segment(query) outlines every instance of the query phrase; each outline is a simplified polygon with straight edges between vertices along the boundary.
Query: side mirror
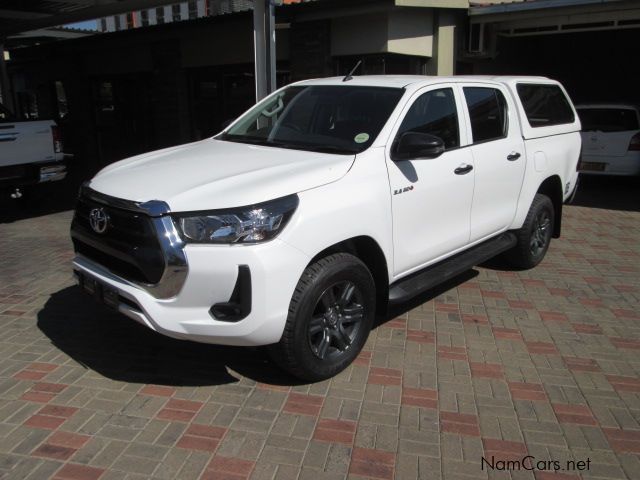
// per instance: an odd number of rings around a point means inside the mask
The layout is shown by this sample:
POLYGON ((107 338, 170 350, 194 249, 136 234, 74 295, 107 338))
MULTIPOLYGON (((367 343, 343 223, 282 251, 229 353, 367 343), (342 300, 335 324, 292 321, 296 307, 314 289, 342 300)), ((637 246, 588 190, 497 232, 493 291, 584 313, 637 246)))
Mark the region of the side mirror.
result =
POLYGON ((444 141, 439 137, 430 134, 417 132, 404 132, 398 141, 393 155, 393 160, 425 159, 429 159, 439 157, 445 150, 444 141))

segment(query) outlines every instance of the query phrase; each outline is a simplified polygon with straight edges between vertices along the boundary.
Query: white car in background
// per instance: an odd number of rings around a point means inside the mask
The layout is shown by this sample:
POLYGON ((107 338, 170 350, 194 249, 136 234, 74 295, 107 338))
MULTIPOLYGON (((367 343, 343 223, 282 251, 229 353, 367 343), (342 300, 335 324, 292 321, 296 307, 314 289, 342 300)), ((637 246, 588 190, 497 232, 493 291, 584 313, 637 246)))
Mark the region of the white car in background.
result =
POLYGON ((66 177, 67 173, 59 127, 51 120, 23 120, 17 118, 0 103, 0 197, 21 198, 24 190, 27 197, 36 196, 38 191, 43 192, 44 184, 62 180, 66 177))
POLYGON ((576 106, 582 125, 582 159, 580 169, 582 173, 610 175, 640 175, 640 113, 637 106, 623 104, 590 104, 576 106))

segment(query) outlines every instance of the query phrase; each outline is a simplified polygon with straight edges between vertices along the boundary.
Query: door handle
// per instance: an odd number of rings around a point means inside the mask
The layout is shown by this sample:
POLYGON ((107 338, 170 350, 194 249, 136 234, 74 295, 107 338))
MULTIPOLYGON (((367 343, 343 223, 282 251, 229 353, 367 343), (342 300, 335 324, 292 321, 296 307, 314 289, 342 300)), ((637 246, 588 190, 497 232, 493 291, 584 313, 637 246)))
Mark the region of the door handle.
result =
POLYGON ((454 173, 458 175, 463 175, 468 173, 473 170, 473 166, 471 165, 462 165, 454 170, 454 173))
POLYGON ((514 161, 520 158, 521 156, 522 155, 518 152, 513 151, 507 156, 507 160, 510 161, 514 161))

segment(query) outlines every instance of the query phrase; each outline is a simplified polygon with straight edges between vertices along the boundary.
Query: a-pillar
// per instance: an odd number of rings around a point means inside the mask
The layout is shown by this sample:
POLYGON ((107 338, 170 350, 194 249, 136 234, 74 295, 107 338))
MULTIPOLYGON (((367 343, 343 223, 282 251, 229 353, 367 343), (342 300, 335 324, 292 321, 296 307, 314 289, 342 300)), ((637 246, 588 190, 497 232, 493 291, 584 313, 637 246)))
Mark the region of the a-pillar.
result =
POLYGON ((254 0, 254 8, 253 12, 254 30, 255 71, 256 91, 256 100, 258 101, 265 97, 276 89, 276 60, 275 37, 275 21, 274 4, 279 4, 278 0, 254 0))

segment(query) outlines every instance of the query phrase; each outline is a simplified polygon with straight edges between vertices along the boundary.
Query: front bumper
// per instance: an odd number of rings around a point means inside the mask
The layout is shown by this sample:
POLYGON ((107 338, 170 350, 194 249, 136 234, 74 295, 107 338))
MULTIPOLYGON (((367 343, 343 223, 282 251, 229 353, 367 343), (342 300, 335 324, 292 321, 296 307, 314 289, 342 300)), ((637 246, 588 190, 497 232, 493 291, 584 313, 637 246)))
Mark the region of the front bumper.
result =
POLYGON ((73 260, 74 270, 116 291, 118 298, 116 307, 119 312, 157 332, 175 338, 192 340, 205 343, 246 346, 266 345, 279 342, 286 320, 290 301, 297 283, 310 258, 295 248, 276 238, 266 243, 257 245, 186 245, 184 251, 188 265, 188 271, 181 289, 174 297, 165 299, 154 296, 153 292, 120 277, 94 262, 80 255, 73 260), (231 299, 238 280, 239 266, 247 266, 251 274, 251 307, 248 315, 237 321, 218 320, 210 310, 213 305, 227 302, 231 299))

